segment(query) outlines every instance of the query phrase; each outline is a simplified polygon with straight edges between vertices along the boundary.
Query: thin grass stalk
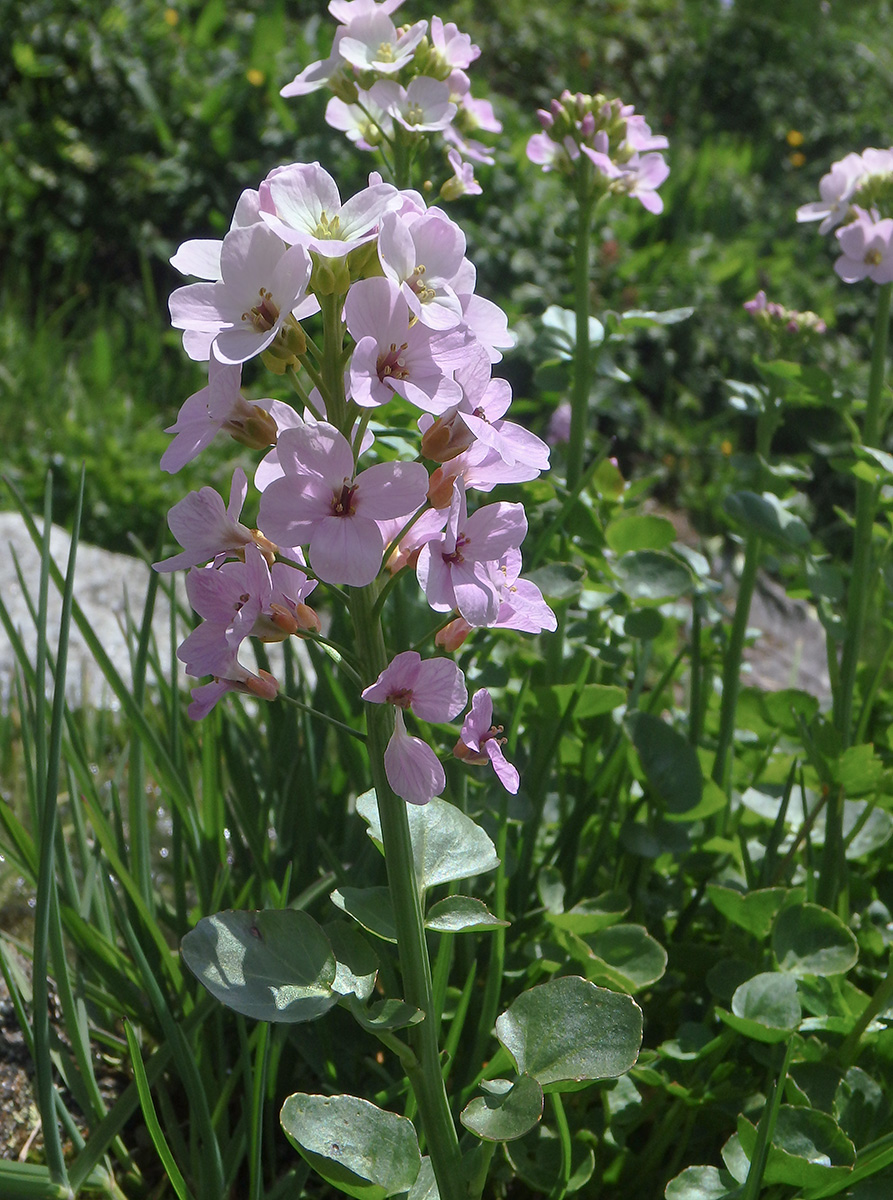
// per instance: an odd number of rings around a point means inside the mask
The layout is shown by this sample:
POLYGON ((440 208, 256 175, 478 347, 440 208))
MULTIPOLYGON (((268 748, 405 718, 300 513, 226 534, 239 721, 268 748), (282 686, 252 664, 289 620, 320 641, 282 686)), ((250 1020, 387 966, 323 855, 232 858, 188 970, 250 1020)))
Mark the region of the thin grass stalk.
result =
POLYGON ((173 1156, 161 1126, 152 1100, 150 1086, 145 1070, 136 1036, 129 1022, 124 1025, 136 1085, 147 1130, 170 1183, 176 1193, 178 1200, 193 1200, 192 1195, 173 1156))
MULTIPOLYGON (((841 657, 839 682, 834 695, 834 719, 845 749, 852 741, 856 674, 861 654, 869 601, 875 587, 877 564, 873 562, 872 545, 873 527, 879 492, 878 484, 859 478, 856 483, 856 509, 851 576, 847 599, 844 640, 841 657)), ((873 336, 871 366, 862 433, 862 444, 869 448, 879 448, 883 431, 884 401, 884 385, 893 283, 879 287, 873 336)))
MULTIPOLYGON (((61 754, 65 707, 65 684, 73 595, 75 566, 84 490, 84 473, 82 469, 64 586, 49 741, 42 750, 38 732, 38 752, 44 754, 43 797, 39 835, 40 848, 33 948, 33 1016, 36 1093, 41 1117, 48 1168, 54 1182, 68 1186, 68 1178, 56 1115, 49 1019, 49 951, 56 898, 55 865, 55 846, 61 754)), ((50 551, 51 521, 49 482, 44 520, 44 541, 41 568, 41 593, 39 611, 44 619, 38 631, 38 710, 42 711, 44 668, 46 660, 46 609, 50 551)), ((57 927, 54 935, 61 937, 57 927)))

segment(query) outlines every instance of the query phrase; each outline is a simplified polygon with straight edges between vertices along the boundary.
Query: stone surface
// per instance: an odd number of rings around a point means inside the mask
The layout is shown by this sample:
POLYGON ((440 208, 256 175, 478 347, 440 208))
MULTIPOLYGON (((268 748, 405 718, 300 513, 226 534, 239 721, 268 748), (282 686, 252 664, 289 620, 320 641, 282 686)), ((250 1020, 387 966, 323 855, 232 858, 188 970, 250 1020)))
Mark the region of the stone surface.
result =
MULTIPOLYGON (((129 684, 131 677, 127 630, 128 619, 139 624, 151 568, 136 558, 80 543, 77 552, 74 596, 122 678, 129 684)), ((39 586, 41 557, 19 513, 0 513, 0 593, 32 664, 35 660, 38 639, 35 623, 29 611, 28 596, 36 609, 39 586), (16 562, 25 583, 24 591, 17 575, 16 562)), ((117 704, 76 623, 71 622, 66 690, 67 699, 73 707, 88 701, 93 704, 117 704)), ((163 591, 159 590, 152 629, 162 663, 170 662, 169 603, 163 591)), ((5 702, 10 694, 17 661, 13 646, 4 628, 0 627, 0 701, 5 702)), ((50 579, 47 616, 48 647, 53 656, 58 648, 62 596, 50 579)), ((50 538, 50 553, 64 575, 66 570, 71 541, 68 532, 53 525, 50 538)))

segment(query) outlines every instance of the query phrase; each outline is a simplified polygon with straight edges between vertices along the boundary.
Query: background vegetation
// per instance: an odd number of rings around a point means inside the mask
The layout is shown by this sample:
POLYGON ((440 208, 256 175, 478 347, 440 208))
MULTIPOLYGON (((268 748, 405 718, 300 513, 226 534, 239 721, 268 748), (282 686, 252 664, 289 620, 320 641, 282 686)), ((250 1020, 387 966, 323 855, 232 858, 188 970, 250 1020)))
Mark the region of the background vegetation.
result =
MULTIPOLYGON (((864 298, 831 278, 828 247, 793 220, 831 161, 852 149, 887 144, 893 50, 887 38, 867 36, 885 25, 890 6, 880 0, 731 4, 708 0, 567 0, 539 7, 522 0, 448 0, 439 11, 469 31, 482 49, 475 88, 489 84, 506 132, 495 141, 496 167, 481 169, 485 194, 453 206, 468 234, 484 293, 501 298, 523 338, 504 366, 519 395, 544 403, 533 382, 532 318, 567 295, 569 283, 564 205, 559 184, 524 165, 523 152, 538 108, 565 88, 623 96, 672 141, 664 215, 657 221, 627 205, 601 234, 593 309, 696 307, 694 319, 668 333, 644 333, 625 353, 634 381, 603 383, 599 403, 603 429, 616 436, 621 460, 661 466, 661 497, 684 506, 709 527, 729 427, 723 379, 749 377, 756 335, 739 308, 761 285, 788 306, 815 309, 844 336, 820 353, 845 368, 848 338, 864 317, 864 298)), ((279 162, 322 160, 348 193, 360 184, 365 164, 323 121, 324 95, 286 103, 277 92, 304 64, 327 53, 331 22, 321 3, 249 0, 235 8, 221 0, 186 0, 167 8, 150 0, 101 7, 91 0, 0 0, 6 52, 0 59, 0 426, 8 470, 36 506, 46 466, 54 467, 56 519, 69 518, 81 462, 88 463, 84 536, 107 546, 126 549, 131 535, 154 544, 165 488, 155 464, 167 441, 161 431, 201 378, 167 327, 165 298, 180 279, 165 260, 186 237, 218 234, 228 227, 233 197, 279 162)), ((786 430, 790 451, 804 450, 802 433, 786 430)), ((429 14, 407 4, 410 19, 429 14)))
MULTIPOLYGON (((520 344, 504 361, 524 421, 543 431, 566 386, 540 318, 549 304, 569 304, 569 217, 560 185, 523 159, 537 108, 566 87, 622 96, 671 139, 662 217, 619 206, 598 234, 592 311, 695 309, 675 325, 646 320, 602 349, 594 402, 606 456, 571 512, 557 471, 529 486, 531 564, 563 616, 562 637, 536 644, 485 631, 459 654, 470 681, 494 689, 525 784, 518 799, 500 796, 450 761, 450 787, 497 843, 502 867, 479 888, 513 923, 490 942, 440 936, 435 971, 453 1077, 470 1097, 486 1056, 492 1015, 526 987, 571 972, 638 996, 646 1015, 646 1049, 633 1073, 551 1102, 550 1121, 496 1160, 494 1196, 572 1193, 605 1197, 658 1194, 678 1170, 724 1160, 737 1181, 780 1078, 787 1110, 805 1110, 829 1163, 774 1161, 765 1178, 771 1200, 841 1194, 857 1152, 868 1183, 856 1200, 876 1200, 890 1184, 891 815, 890 613, 879 613, 854 744, 844 746, 823 697, 746 688, 730 718, 717 681, 731 661, 728 615, 707 562, 641 502, 653 495, 712 535, 735 529, 794 590, 819 600, 830 637, 839 626, 848 530, 835 505, 851 503, 853 473, 875 481, 883 460, 854 464, 846 418, 863 392, 872 290, 838 283, 827 243, 793 219, 835 157, 890 141, 888 3, 673 0, 460 0, 439 6, 483 47, 475 90, 489 84, 505 128, 481 195, 450 210, 467 231, 481 291, 508 307, 520 344), (740 306, 761 287, 790 307, 815 309, 835 331, 809 348, 803 379, 777 357, 740 306), (771 466, 756 460, 747 383, 786 400, 771 466), (768 479, 784 503, 722 511, 729 491, 768 479), (828 832, 821 807, 833 792, 846 820, 828 832), (710 771, 725 732, 736 743, 726 771, 710 771), (566 1187, 551 1187, 559 1157, 566 1187), (548 571, 560 551, 575 560, 548 571)), ((200 726, 187 720, 176 664, 158 662, 149 632, 153 592, 133 644, 134 689, 126 687, 75 610, 120 705, 118 713, 50 712, 25 654, 15 702, 0 717, 3 781, 0 848, 12 874, 51 899, 30 947, 11 929, 0 939, 0 966, 29 1049, 55 1072, 42 1111, 58 1111, 73 1185, 108 1197, 328 1196, 284 1143, 275 1119, 284 1094, 298 1085, 356 1090, 395 1110, 407 1101, 401 1068, 391 1052, 359 1052, 347 1013, 296 1030, 236 1018, 198 988, 174 951, 184 933, 216 908, 296 908, 330 921, 333 886, 384 882, 381 860, 348 806, 367 770, 354 730, 360 707, 319 645, 287 657, 282 691, 345 722, 326 726, 295 706, 223 706, 200 726)), ((200 483, 227 487, 233 453, 211 451, 171 489, 157 464, 181 400, 204 382, 166 322, 165 297, 180 281, 166 261, 181 240, 225 231, 235 196, 279 162, 320 159, 348 194, 362 184, 366 164, 322 122, 323 96, 283 103, 277 89, 330 48, 331 24, 320 3, 182 2, 0 1, 0 308, 0 429, 7 472, 28 504, 74 524, 82 464, 86 464, 81 536, 117 550, 156 543, 169 503, 200 483)), ((51 1196, 38 1141, 15 1195, 51 1196)), ((393 595, 401 633, 426 634, 409 588, 393 595)), ((678 1197, 741 1195, 723 1172, 722 1190, 678 1191, 678 1197)), ((44 658, 59 655, 36 601, 44 658)), ((384 944, 380 977, 393 987, 395 960, 384 944)), ((407 18, 431 15, 408 0, 407 18)))

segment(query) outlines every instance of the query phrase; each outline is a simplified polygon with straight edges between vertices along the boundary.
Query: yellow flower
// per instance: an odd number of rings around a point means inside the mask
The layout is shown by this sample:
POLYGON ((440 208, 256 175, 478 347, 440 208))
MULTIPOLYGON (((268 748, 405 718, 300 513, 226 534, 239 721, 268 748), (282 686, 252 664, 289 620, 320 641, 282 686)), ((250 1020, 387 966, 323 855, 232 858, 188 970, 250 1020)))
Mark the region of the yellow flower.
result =
POLYGON ((164 20, 169 27, 173 28, 179 23, 179 14, 174 8, 169 7, 165 9, 163 16, 164 20))
POLYGON ((721 453, 728 458, 733 452, 733 446, 731 441, 725 438, 720 445, 721 453))
POLYGON ((246 71, 246 79, 253 87, 259 87, 263 85, 265 81, 265 73, 257 68, 251 68, 246 71))
POLYGON ((789 161, 792 167, 799 168, 805 164, 806 160, 806 156, 802 152, 796 151, 789 156, 789 161))
POLYGON ((786 138, 788 145, 792 147, 798 147, 804 143, 804 136, 800 131, 792 129, 788 131, 786 138))

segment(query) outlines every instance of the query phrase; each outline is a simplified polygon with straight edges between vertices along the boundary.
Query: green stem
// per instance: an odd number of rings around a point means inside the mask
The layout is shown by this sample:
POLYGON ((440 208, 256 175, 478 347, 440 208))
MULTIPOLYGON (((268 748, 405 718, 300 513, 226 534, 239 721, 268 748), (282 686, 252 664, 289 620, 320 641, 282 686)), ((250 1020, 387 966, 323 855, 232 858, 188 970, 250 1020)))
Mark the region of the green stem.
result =
MULTIPOLYGON (((745 558, 740 580, 730 639, 723 665, 721 709, 717 751, 712 774, 713 780, 729 795, 733 758, 733 735, 740 681, 740 672, 744 643, 758 570, 762 554, 762 542, 758 536, 749 533, 745 542, 745 558)), ((779 399, 773 393, 767 397, 766 409, 759 416, 756 429, 756 452, 758 460, 768 461, 773 437, 781 418, 779 399)), ((757 487, 762 485, 765 468, 760 468, 757 477, 757 487)))
POLYGON ((761 556, 761 539, 751 535, 746 540, 744 565, 742 571, 729 643, 724 660, 722 682, 722 695, 718 741, 712 776, 713 780, 728 794, 730 785, 733 757, 733 738, 744 643, 756 578, 761 556))
POLYGON ((590 291, 590 241, 593 207, 593 198, 590 186, 591 166, 587 158, 580 156, 575 177, 575 185, 577 196, 577 225, 574 249, 574 302, 576 321, 570 438, 567 455, 567 486, 570 491, 574 490, 582 474, 585 457, 591 374, 591 353, 589 331, 590 291))
MULTIPOLYGON (((384 753, 394 729, 394 717, 390 706, 373 704, 367 707, 367 742, 372 778, 376 793, 388 878, 397 929, 397 941, 406 1001, 426 1014, 426 1018, 410 1030, 410 1042, 419 1064, 409 1072, 441 1200, 464 1200, 459 1143, 443 1083, 433 1000, 433 987, 419 887, 416 876, 405 802, 391 790, 384 767, 384 753)), ((380 618, 374 614, 377 584, 351 591, 351 611, 364 678, 371 683, 388 663, 380 618)))
POLYGON ((741 1196, 741 1200, 756 1200, 760 1195, 766 1166, 783 1094, 786 1079, 793 1054, 795 1039, 791 1038, 788 1042, 781 1070, 775 1084, 768 1104, 762 1116, 758 1127, 756 1143, 747 1176, 741 1196))
MULTIPOLYGON (((844 748, 850 746, 853 722, 855 682, 865 628, 869 600, 875 584, 877 564, 872 562, 872 534, 878 494, 878 487, 871 481, 858 479, 856 485, 856 511, 852 570, 847 600, 846 619, 839 683, 834 696, 835 724, 842 738, 844 748)), ((892 284, 885 284, 879 289, 874 330, 870 375, 861 444, 871 448, 879 448, 882 431, 882 403, 889 331, 892 284)))
POLYGON ((560 1174, 550 1194, 550 1200, 564 1200, 572 1172, 572 1147, 570 1130, 559 1093, 550 1093, 549 1098, 553 1112, 553 1116, 558 1130, 561 1149, 561 1155, 560 1174))
POLYGON ((344 427, 346 415, 346 402, 343 371, 340 366, 344 337, 344 327, 341 315, 344 299, 343 295, 333 294, 320 298, 324 332, 323 340, 326 351, 321 364, 319 387, 326 401, 327 420, 347 436, 347 431, 344 427))
POLYGON ((854 1026, 841 1044, 838 1054, 839 1062, 845 1071, 851 1066, 857 1055, 861 1039, 868 1027, 877 1015, 888 1006, 893 996, 893 955, 891 955, 888 965, 887 974, 854 1026))

